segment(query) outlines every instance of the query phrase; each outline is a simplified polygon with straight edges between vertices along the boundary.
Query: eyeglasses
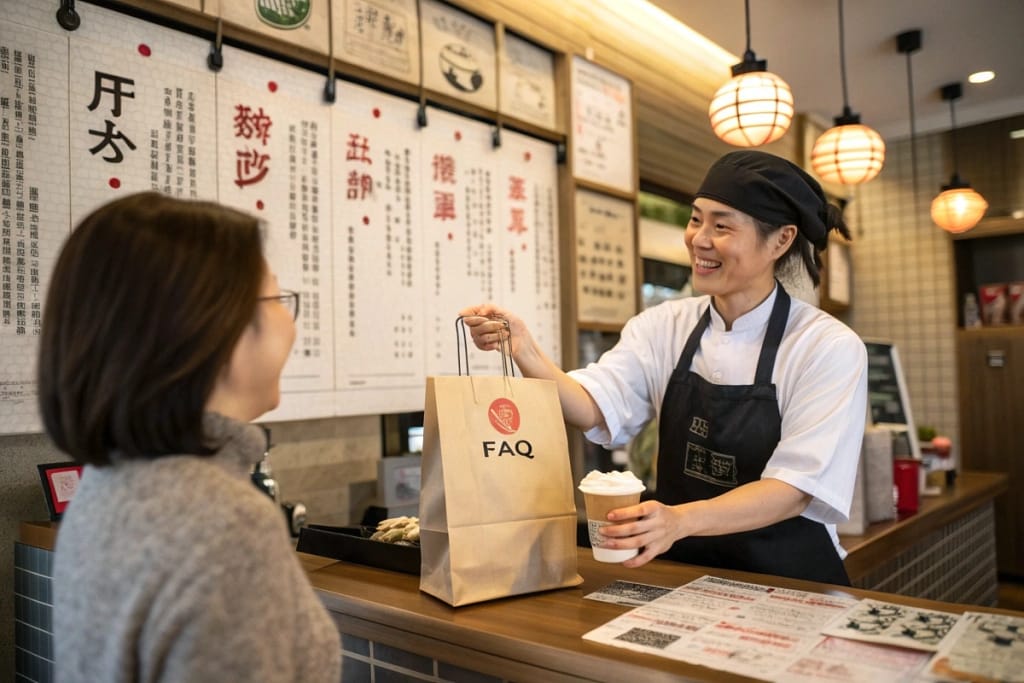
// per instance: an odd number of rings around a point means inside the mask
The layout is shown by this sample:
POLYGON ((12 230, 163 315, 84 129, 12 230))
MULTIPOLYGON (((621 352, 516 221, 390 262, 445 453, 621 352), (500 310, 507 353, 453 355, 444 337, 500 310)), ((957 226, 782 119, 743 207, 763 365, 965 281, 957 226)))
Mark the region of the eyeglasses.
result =
POLYGON ((258 301, 277 301, 286 307, 293 317, 293 320, 297 320, 300 308, 300 297, 299 292, 288 290, 282 290, 279 295, 259 297, 258 301))

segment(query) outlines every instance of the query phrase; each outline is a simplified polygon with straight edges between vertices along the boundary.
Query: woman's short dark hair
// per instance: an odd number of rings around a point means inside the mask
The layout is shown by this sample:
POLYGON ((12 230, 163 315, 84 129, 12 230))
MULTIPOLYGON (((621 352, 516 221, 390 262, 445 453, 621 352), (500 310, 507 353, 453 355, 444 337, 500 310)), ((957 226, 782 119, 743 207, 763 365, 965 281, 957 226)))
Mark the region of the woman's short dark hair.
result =
POLYGON ((38 371, 40 408, 45 429, 56 445, 80 463, 108 465, 113 451, 121 458, 210 453, 201 429, 204 407, 237 342, 254 315, 265 270, 259 221, 252 216, 209 202, 179 200, 151 191, 112 201, 87 216, 70 235, 59 256, 50 281, 43 317, 38 371))
MULTIPOLYGON (((794 239, 787 251, 775 262, 775 270, 777 274, 795 266, 794 261, 800 259, 816 288, 820 283, 820 271, 822 264, 820 253, 806 237, 798 230, 794 239)), ((830 230, 835 230, 848 240, 852 238, 839 207, 830 203, 826 206, 827 218, 826 226, 830 230)), ((779 230, 782 226, 771 224, 752 217, 757 233, 762 243, 767 241, 771 234, 779 230)))

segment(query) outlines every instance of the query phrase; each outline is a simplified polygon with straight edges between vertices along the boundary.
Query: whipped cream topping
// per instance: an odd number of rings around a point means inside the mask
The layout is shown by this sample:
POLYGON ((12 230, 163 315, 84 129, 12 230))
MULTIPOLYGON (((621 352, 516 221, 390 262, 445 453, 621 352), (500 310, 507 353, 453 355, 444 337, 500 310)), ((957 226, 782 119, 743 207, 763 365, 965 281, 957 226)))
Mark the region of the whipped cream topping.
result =
POLYGON ((603 473, 596 470, 591 470, 578 485, 581 492, 602 495, 622 495, 642 492, 647 487, 631 471, 614 471, 603 473))

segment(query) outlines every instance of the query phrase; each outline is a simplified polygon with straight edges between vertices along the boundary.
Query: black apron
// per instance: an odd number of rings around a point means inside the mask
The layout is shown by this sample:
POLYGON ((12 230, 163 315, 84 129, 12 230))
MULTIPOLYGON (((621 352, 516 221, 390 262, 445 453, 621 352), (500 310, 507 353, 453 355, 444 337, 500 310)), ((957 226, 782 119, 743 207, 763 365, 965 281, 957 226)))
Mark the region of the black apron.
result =
MULTIPOLYGON (((660 417, 656 499, 668 506, 712 498, 744 484, 758 480, 781 438, 781 421, 775 387, 771 380, 777 352, 788 320, 790 297, 779 283, 777 293, 759 357, 754 385, 714 385, 690 370, 692 360, 710 320, 710 305, 691 333, 667 386, 660 417)), ((688 537, 678 541, 661 557, 702 566, 741 570, 850 586, 846 570, 824 525, 799 516, 756 530, 718 536, 688 537)))

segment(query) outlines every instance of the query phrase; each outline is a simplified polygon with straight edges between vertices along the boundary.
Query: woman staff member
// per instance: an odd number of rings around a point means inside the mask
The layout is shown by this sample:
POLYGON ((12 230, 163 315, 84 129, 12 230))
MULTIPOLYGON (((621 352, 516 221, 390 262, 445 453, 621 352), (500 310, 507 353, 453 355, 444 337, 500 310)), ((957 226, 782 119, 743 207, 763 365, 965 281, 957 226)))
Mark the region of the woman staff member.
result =
POLYGON ((46 431, 59 448, 87 467, 64 517, 57 540, 54 573, 55 676, 64 683, 104 681, 339 681, 341 673, 339 635, 296 558, 281 510, 252 484, 248 475, 268 447, 263 429, 247 423, 279 404, 279 379, 294 340, 299 295, 280 290, 263 257, 258 220, 212 203, 179 201, 153 192, 118 199, 94 211, 71 233, 55 265, 44 314, 39 365, 39 402, 46 431))
POLYGON ((512 354, 524 375, 556 380, 566 421, 584 430, 588 440, 608 446, 626 443, 654 416, 660 425, 656 499, 610 512, 608 520, 619 523, 602 528, 605 548, 643 548, 626 566, 640 566, 660 555, 685 562, 848 585, 834 524, 848 517, 866 414, 866 350, 856 334, 826 313, 789 296, 774 275, 801 259, 817 285, 820 253, 832 228, 850 236, 838 209, 828 203, 818 183, 793 163, 759 151, 728 153, 711 167, 697 194, 684 239, 692 260, 694 288, 706 296, 669 301, 645 311, 626 323, 617 345, 588 368, 565 374, 539 349, 520 319, 490 304, 461 311, 479 349, 497 349, 502 317, 510 323, 512 354))

